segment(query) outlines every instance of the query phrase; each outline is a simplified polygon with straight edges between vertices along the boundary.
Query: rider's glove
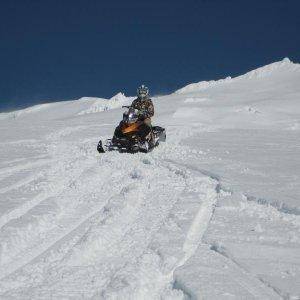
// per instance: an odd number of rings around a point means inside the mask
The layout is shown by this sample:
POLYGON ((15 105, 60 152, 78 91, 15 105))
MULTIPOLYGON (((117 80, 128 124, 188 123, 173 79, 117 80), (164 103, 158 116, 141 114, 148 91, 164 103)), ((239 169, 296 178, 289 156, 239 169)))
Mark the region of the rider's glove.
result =
POLYGON ((147 118, 148 112, 145 110, 140 110, 139 112, 139 116, 145 118, 147 118))

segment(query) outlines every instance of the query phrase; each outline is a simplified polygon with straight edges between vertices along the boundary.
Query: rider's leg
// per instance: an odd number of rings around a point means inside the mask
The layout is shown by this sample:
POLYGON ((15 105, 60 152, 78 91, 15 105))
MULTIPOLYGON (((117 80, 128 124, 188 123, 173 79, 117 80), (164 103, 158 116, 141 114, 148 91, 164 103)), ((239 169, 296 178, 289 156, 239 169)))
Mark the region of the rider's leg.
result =
POLYGON ((146 151, 154 146, 154 138, 152 130, 151 121, 150 119, 146 119, 142 125, 140 127, 140 133, 139 131, 141 141, 140 144, 141 148, 144 148, 146 151))
POLYGON ((153 146, 152 144, 154 144, 154 136, 152 128, 151 120, 150 118, 146 118, 144 122, 145 124, 148 128, 149 132, 146 138, 146 139, 150 144, 152 146, 153 146))

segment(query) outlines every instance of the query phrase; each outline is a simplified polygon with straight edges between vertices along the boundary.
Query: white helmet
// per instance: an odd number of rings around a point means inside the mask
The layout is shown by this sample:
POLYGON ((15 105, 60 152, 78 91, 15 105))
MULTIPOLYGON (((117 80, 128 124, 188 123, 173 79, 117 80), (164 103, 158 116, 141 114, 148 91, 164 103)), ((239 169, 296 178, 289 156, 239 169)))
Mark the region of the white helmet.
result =
POLYGON ((139 88, 138 86, 137 93, 138 98, 142 99, 147 98, 149 94, 149 90, 148 87, 144 86, 146 85, 141 85, 139 88))

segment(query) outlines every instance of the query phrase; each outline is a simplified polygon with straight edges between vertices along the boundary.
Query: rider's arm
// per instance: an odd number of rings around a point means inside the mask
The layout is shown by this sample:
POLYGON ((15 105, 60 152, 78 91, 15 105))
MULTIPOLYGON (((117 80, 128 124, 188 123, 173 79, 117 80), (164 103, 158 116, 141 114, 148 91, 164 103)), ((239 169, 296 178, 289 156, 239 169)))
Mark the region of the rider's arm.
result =
POLYGON ((154 113, 154 107, 153 103, 151 99, 150 99, 148 100, 147 101, 147 110, 145 115, 148 119, 149 118, 153 117, 154 113))
POLYGON ((137 108, 136 104, 138 99, 137 99, 133 100, 133 101, 131 105, 131 107, 137 109, 137 108))

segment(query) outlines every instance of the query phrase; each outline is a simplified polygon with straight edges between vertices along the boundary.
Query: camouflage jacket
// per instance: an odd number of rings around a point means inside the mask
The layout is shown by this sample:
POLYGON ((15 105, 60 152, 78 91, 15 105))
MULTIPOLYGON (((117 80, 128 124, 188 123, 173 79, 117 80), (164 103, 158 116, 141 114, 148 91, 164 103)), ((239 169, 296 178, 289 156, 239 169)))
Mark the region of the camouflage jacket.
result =
POLYGON ((145 119, 147 118, 151 118, 154 114, 154 106, 152 100, 149 98, 142 100, 138 98, 134 100, 131 105, 132 107, 140 111, 145 119))

